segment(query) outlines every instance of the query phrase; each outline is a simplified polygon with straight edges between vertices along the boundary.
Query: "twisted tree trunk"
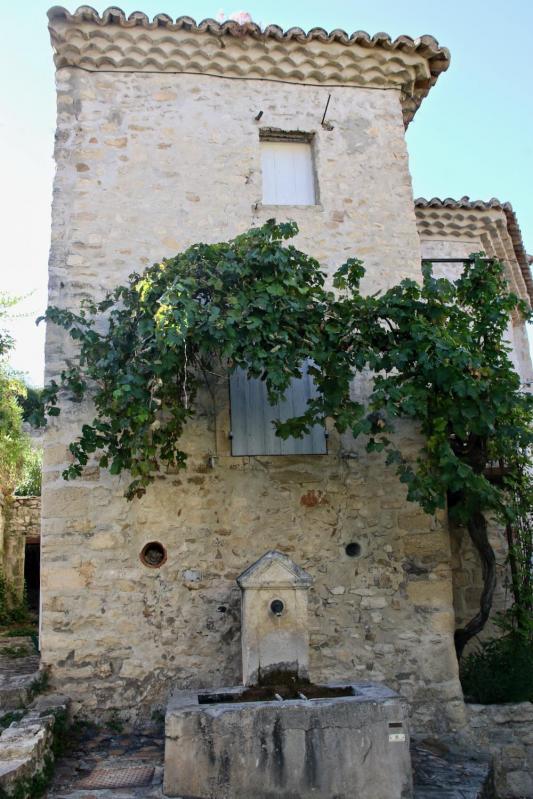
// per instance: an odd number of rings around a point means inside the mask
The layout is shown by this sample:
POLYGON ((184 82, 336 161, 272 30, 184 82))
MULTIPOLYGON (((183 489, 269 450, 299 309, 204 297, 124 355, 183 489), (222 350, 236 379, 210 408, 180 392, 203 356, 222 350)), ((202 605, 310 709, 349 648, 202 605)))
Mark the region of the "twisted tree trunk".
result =
POLYGON ((467 525, 470 537, 479 555, 482 565, 483 587, 480 599, 480 608, 477 614, 463 627, 455 631, 454 639, 457 656, 460 659, 464 649, 469 640, 483 630, 490 614, 496 583, 495 555, 488 538, 486 517, 480 512, 474 512, 469 519, 467 525))

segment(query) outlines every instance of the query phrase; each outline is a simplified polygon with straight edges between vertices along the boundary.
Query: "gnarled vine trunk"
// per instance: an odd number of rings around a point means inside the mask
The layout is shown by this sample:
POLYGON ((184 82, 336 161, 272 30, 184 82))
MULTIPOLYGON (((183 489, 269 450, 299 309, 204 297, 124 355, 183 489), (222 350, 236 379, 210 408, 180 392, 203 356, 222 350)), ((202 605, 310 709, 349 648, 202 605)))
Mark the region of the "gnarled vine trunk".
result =
POLYGON ((483 512, 474 512, 469 519, 467 525, 470 537, 479 555, 482 565, 483 587, 480 599, 480 608, 478 612, 465 626, 456 630, 454 635, 457 657, 460 659, 466 645, 473 637, 483 630, 490 614, 496 583, 495 555, 488 538, 487 522, 483 512))

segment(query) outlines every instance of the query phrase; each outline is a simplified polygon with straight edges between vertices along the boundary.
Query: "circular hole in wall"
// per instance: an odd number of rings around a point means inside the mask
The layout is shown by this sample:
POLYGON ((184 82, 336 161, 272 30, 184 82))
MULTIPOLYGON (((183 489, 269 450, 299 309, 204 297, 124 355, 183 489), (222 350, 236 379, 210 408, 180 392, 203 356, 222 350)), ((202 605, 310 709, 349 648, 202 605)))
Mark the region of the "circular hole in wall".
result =
POLYGON ((282 600, 278 599, 274 599, 270 604, 270 608, 272 613, 277 616, 281 616, 284 610, 284 604, 282 600))
POLYGON ((146 566, 152 568, 158 568, 166 562, 167 558, 167 553, 165 548, 161 543, 152 541, 146 544, 143 548, 140 554, 140 561, 146 566))
POLYGON ((356 557, 360 556, 361 552, 361 545, 355 542, 351 542, 346 545, 345 550, 346 554, 350 557, 356 557))

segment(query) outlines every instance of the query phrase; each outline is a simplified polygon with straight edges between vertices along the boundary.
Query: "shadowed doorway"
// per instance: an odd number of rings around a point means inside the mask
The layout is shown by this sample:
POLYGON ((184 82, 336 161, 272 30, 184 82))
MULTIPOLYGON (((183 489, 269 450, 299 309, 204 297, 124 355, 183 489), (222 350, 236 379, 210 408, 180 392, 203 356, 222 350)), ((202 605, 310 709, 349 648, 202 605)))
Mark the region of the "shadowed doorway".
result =
POLYGON ((25 547, 24 579, 26 590, 28 606, 32 612, 38 614, 39 610, 40 578, 40 544, 39 539, 27 539, 25 547))

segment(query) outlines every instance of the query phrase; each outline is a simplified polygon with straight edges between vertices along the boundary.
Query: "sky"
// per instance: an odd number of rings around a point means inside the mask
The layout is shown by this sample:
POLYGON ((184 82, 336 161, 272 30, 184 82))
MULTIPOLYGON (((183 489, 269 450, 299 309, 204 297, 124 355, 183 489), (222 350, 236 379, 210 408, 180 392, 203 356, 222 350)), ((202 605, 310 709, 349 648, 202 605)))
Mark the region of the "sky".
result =
MULTIPOLYGON (((404 34, 414 37, 429 33, 451 51, 451 65, 425 99, 407 131, 414 196, 489 199, 493 197, 513 203, 528 252, 533 252, 533 109, 531 35, 533 28, 533 0, 446 0, 442 2, 423 0, 373 0, 369 3, 356 0, 283 0, 243 0, 244 6, 222 6, 206 0, 141 0, 121 4, 127 14, 139 9, 151 16, 162 11, 174 17, 187 14, 198 20, 245 9, 260 24, 276 23, 286 29, 290 27, 365 30, 371 34, 384 30, 393 37, 404 34)), ((34 320, 45 309, 53 173, 53 142, 55 123, 54 70, 47 29, 46 9, 52 4, 44 0, 0 0, 4 35, 0 55, 0 166, 1 186, 0 231, 2 246, 0 265, 0 291, 23 297, 9 326, 18 343, 11 359, 12 366, 25 374, 29 385, 43 385, 44 326, 36 327, 34 320)), ((100 13, 109 3, 93 2, 100 13)))

